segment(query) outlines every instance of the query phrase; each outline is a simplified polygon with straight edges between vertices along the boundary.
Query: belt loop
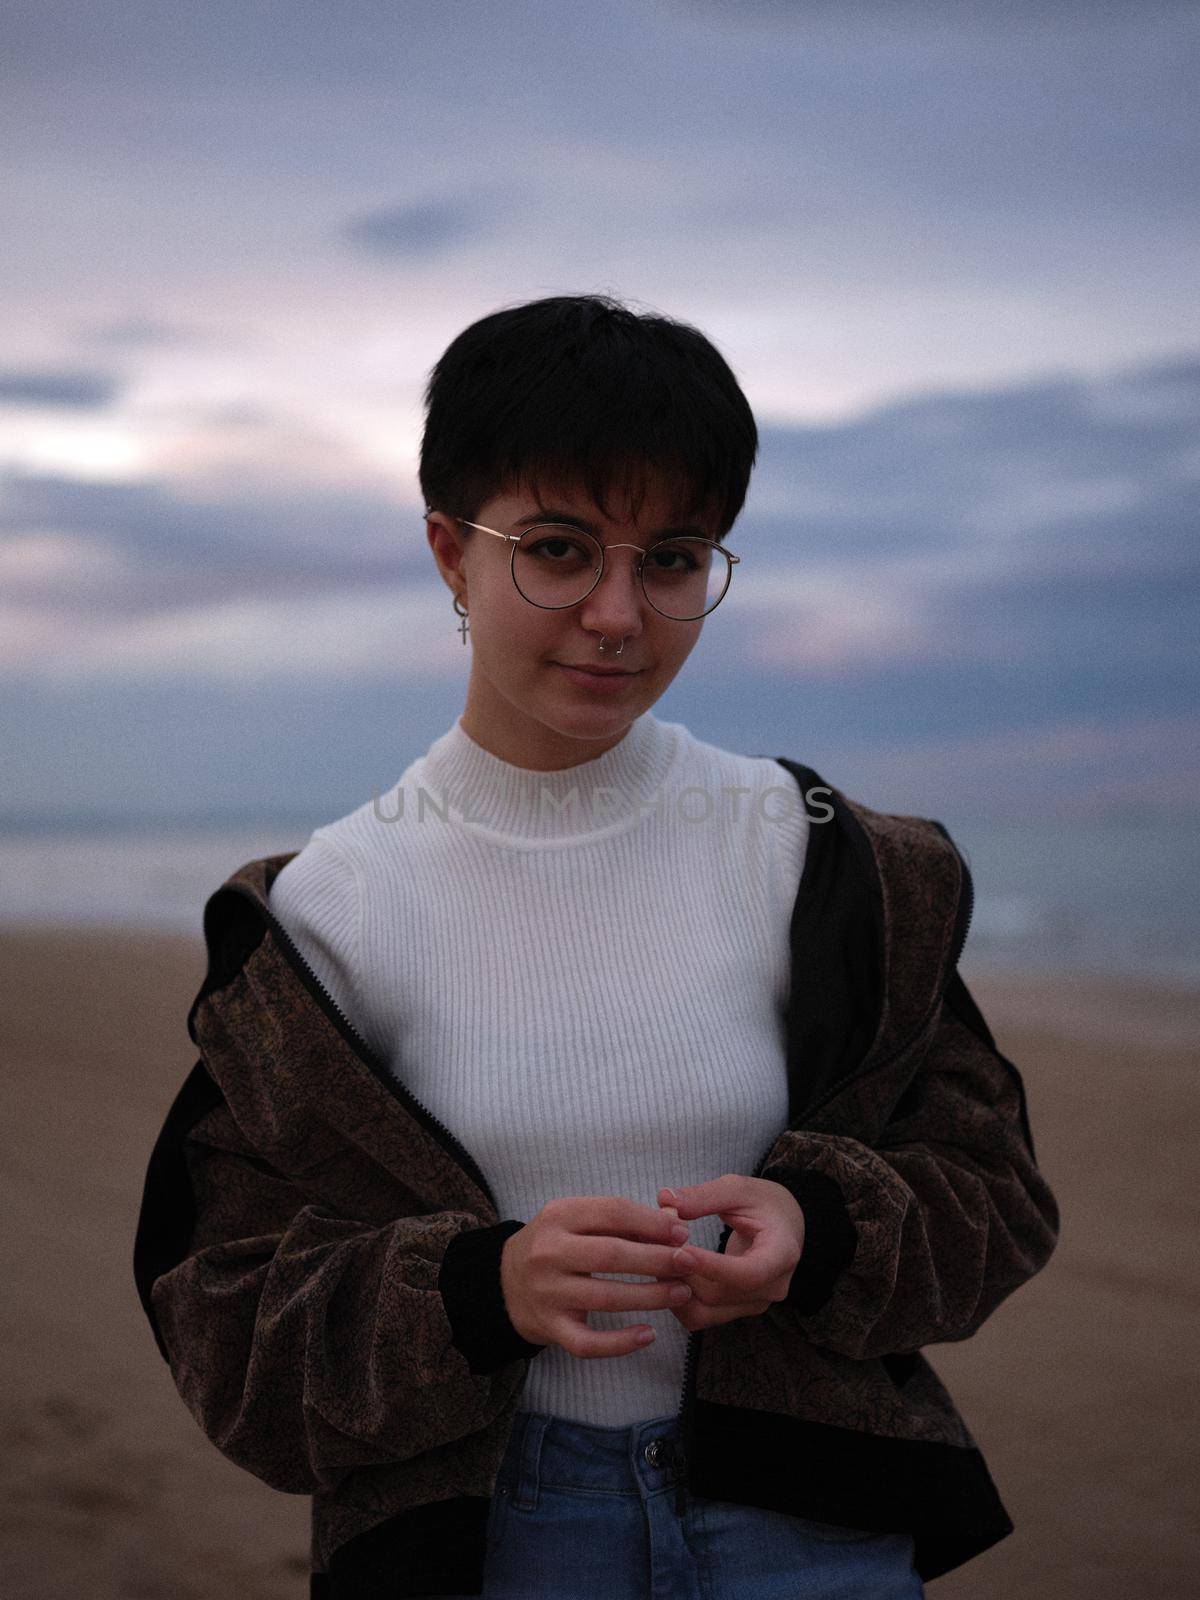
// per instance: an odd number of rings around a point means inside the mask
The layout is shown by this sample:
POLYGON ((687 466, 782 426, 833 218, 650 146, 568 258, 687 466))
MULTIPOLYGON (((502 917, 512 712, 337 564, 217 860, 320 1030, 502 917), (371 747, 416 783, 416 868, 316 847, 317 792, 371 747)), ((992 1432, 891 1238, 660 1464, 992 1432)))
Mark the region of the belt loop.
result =
POLYGON ((514 1504, 522 1510, 531 1511, 536 1509, 538 1504, 539 1470, 542 1440, 552 1418, 545 1414, 529 1413, 521 1443, 517 1477, 514 1492, 514 1504))

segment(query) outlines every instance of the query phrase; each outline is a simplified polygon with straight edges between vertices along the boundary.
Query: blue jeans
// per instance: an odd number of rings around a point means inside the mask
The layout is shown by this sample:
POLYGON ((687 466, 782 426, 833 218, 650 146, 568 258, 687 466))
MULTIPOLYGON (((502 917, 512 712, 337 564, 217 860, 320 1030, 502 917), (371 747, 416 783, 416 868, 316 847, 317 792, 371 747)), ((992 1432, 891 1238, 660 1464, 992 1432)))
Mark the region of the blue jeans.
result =
POLYGON ((867 1532, 689 1494, 683 1516, 675 1508, 672 1442, 678 1437, 675 1415, 620 1428, 591 1426, 538 1413, 518 1411, 489 1514, 483 1600, 715 1600, 922 1600, 925 1591, 913 1565, 914 1542, 909 1534, 867 1532))

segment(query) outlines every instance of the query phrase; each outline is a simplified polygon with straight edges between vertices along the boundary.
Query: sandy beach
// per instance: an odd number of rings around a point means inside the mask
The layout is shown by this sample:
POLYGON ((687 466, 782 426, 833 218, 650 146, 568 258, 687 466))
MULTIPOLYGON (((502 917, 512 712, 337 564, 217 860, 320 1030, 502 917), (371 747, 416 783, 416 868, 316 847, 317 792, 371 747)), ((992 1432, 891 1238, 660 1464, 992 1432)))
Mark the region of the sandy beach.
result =
MULTIPOLYGON (((204 972, 201 941, 139 932, 86 932, 47 928, 0 932, 0 1057, 3 1063, 3 1399, 0 1403, 0 1568, 6 1600, 231 1600, 298 1600, 307 1595, 307 1499, 278 1494, 223 1459, 180 1402, 136 1299, 130 1259, 145 1163, 163 1117, 194 1057, 184 1018, 204 972)), ((1017 1526, 1012 1537, 928 1588, 942 1600, 1168 1600, 1195 1593, 1200 1547, 1194 1508, 1200 1495, 1194 1392, 1200 1330, 1195 1185, 1187 1181, 1200 1109, 1200 995, 1137 982, 989 974, 965 966, 964 973, 1003 1050, 1023 1072, 1039 1157, 1063 1208, 1063 1240, 1048 1268, 1004 1305, 973 1340, 926 1351, 958 1400, 1017 1526)))

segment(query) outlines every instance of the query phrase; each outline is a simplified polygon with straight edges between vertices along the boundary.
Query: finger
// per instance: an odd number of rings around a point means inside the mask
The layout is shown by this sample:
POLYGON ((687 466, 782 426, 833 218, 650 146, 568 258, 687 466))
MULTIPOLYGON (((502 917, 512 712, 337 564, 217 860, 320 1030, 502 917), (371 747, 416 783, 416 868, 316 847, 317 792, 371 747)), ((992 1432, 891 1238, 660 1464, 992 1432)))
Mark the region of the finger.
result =
POLYGON ((655 1330, 647 1323, 636 1323, 612 1330, 599 1330, 590 1328, 585 1320, 570 1318, 556 1340, 570 1354, 580 1359, 603 1359, 631 1354, 654 1342, 655 1330))
POLYGON ((618 1238, 576 1234, 560 1259, 563 1270, 582 1273, 625 1273, 648 1277, 678 1279, 685 1275, 675 1264, 676 1244, 640 1244, 618 1238))
POLYGON ((681 1306, 670 1308, 672 1313, 685 1329, 690 1332, 702 1328, 718 1326, 747 1317, 762 1315, 775 1302, 759 1299, 732 1304, 714 1305, 705 1304, 697 1298, 681 1306))
POLYGON ((787 1261, 774 1250, 756 1252, 754 1248, 737 1257, 690 1244, 675 1251, 672 1256, 672 1271, 701 1292, 709 1286, 719 1289, 726 1298, 748 1299, 787 1270, 787 1261))
POLYGON ((701 1184, 671 1188, 663 1187, 658 1192, 659 1199, 675 1209, 682 1220, 694 1220, 702 1216, 739 1208, 753 1203, 753 1191, 758 1180, 734 1173, 728 1173, 701 1184))
POLYGON ((665 1309, 686 1304, 692 1299, 694 1290, 679 1281, 654 1282, 646 1284, 634 1284, 623 1281, 587 1277, 573 1281, 570 1293, 572 1308, 581 1308, 587 1311, 627 1311, 651 1309, 665 1309))
POLYGON ((656 1206, 644 1205, 622 1196, 577 1196, 563 1198, 551 1204, 564 1226, 575 1233, 616 1235, 651 1241, 671 1242, 675 1227, 687 1227, 679 1218, 656 1206))

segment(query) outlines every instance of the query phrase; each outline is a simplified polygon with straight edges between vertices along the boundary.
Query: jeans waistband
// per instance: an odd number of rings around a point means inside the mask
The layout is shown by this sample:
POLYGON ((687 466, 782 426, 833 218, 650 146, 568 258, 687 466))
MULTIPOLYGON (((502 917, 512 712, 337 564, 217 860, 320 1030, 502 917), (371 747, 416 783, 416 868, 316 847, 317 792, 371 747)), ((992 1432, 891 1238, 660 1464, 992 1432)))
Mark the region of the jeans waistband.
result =
POLYGON ((638 1496, 644 1499, 673 1488, 682 1478, 684 1468, 677 1416, 673 1414, 622 1427, 599 1427, 541 1413, 519 1410, 517 1414, 498 1482, 520 1509, 535 1510, 541 1491, 559 1489, 579 1493, 638 1496))

